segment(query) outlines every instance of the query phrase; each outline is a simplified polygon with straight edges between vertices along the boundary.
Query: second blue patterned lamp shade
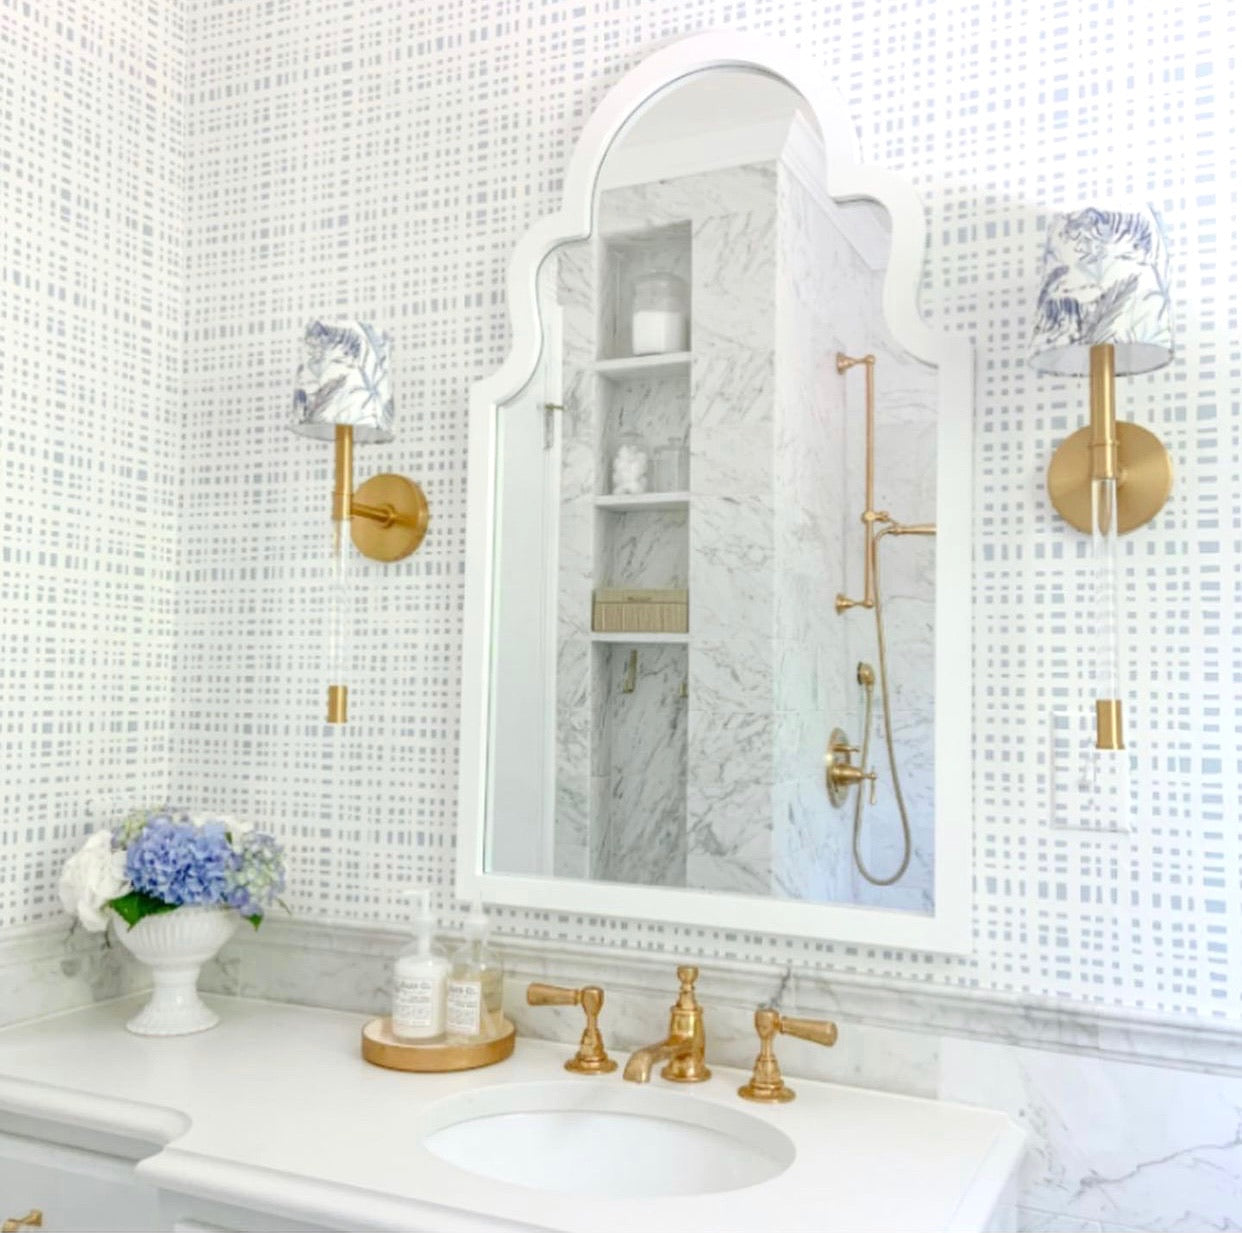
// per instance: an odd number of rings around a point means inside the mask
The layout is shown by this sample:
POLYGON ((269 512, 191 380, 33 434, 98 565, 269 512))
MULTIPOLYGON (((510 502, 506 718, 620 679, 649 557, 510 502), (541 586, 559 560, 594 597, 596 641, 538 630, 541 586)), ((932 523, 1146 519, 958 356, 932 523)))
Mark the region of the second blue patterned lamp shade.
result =
POLYGON ((392 441, 394 408, 389 371, 390 339, 367 324, 356 320, 312 321, 305 330, 303 357, 297 371, 294 395, 294 419, 291 427, 299 434, 332 441, 337 426, 352 426, 357 442, 380 443, 392 441))
POLYGON ((1159 221, 1151 210, 1124 212, 1091 208, 1053 216, 1048 227, 1041 282, 1029 362, 1041 371, 1066 375, 1088 375, 1091 346, 1111 343, 1115 349, 1115 371, 1119 374, 1141 373, 1167 365, 1173 354, 1167 250, 1159 221))

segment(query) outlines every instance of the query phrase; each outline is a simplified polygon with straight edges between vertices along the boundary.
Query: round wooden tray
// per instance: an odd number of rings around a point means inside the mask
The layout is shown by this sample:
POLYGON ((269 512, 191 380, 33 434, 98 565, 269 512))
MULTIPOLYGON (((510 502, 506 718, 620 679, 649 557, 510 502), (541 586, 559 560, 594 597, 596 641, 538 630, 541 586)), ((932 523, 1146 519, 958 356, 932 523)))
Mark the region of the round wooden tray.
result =
POLYGON ((514 1051, 516 1032, 515 1024, 502 1018, 502 1033, 488 1039, 464 1044, 443 1042, 420 1044, 400 1040, 392 1034, 390 1016, 383 1016, 369 1021, 362 1030, 362 1056, 368 1063, 391 1069, 413 1072, 444 1072, 466 1070, 495 1064, 508 1058, 514 1051))

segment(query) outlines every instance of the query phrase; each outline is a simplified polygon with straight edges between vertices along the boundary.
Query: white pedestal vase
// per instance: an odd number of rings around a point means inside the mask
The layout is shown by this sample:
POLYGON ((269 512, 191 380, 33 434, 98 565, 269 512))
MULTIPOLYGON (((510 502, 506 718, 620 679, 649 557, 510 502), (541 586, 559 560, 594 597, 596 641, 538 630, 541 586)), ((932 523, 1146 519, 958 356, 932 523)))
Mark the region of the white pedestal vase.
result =
POLYGON ((200 1000, 196 985, 202 965, 213 957, 232 936, 242 919, 235 909, 219 906, 192 906, 144 917, 131 929, 122 920, 113 921, 114 934, 133 955, 152 970, 153 990, 149 1002, 126 1026, 132 1033, 148 1036, 172 1036, 200 1032, 216 1026, 220 1017, 200 1000))

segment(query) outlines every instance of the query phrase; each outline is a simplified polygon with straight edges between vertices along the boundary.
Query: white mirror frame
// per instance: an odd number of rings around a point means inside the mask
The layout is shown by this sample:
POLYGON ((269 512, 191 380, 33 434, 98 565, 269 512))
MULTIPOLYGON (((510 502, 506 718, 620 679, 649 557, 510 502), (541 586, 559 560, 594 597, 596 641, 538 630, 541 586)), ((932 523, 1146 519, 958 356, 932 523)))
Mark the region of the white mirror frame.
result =
POLYGON ((861 164, 857 136, 843 98, 826 82, 823 70, 776 41, 721 31, 681 40, 654 52, 611 89, 585 126, 569 163, 560 211, 536 223, 517 244, 508 271, 507 295, 514 337, 503 367, 471 389, 468 466, 468 507, 458 839, 456 889, 459 898, 547 911, 662 921, 838 941, 962 953, 970 948, 972 895, 971 497, 973 350, 969 340, 929 330, 918 310, 918 293, 924 262, 926 225, 922 203, 912 187, 893 174, 861 164), (934 913, 926 914, 837 903, 825 904, 718 892, 488 872, 485 867, 497 425, 500 408, 523 390, 541 360, 542 336, 537 277, 544 259, 559 246, 591 235, 596 181, 612 143, 628 122, 668 87, 691 74, 717 68, 757 70, 784 81, 805 99, 819 123, 826 155, 826 192, 836 200, 871 198, 888 210, 893 238, 883 292, 884 318, 894 337, 912 355, 938 368, 935 765, 934 913))

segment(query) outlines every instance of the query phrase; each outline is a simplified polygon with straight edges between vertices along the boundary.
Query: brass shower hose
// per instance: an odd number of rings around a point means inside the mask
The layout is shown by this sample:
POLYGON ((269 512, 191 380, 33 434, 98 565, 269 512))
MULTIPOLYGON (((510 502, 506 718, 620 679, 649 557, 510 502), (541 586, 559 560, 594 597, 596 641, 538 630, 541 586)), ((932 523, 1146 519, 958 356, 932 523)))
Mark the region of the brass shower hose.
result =
MULTIPOLYGON (((907 809, 900 782, 892 728, 887 651, 882 612, 878 543, 887 534, 908 534, 935 535, 934 527, 929 524, 907 526, 891 522, 882 528, 871 541, 872 573, 874 584, 874 610, 885 738, 894 794, 898 806, 902 832, 903 852, 899 866, 891 875, 882 878, 876 876, 868 869, 861 852, 860 843, 864 803, 862 781, 858 786, 854 812, 852 845, 855 864, 864 879, 875 886, 889 886, 898 881, 906 872, 912 856, 911 832, 907 809)), ((873 707, 874 675, 866 664, 859 664, 858 680, 865 688, 865 717, 860 763, 865 771, 868 767, 873 707)))

